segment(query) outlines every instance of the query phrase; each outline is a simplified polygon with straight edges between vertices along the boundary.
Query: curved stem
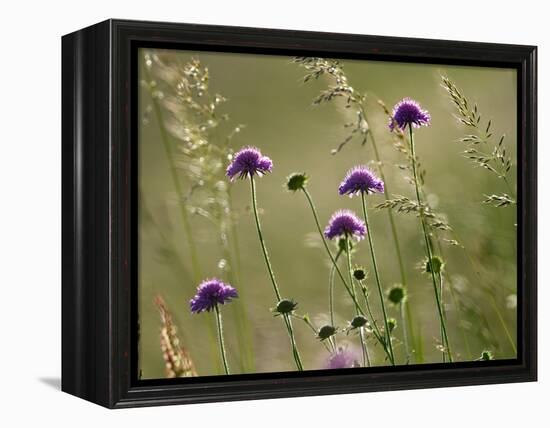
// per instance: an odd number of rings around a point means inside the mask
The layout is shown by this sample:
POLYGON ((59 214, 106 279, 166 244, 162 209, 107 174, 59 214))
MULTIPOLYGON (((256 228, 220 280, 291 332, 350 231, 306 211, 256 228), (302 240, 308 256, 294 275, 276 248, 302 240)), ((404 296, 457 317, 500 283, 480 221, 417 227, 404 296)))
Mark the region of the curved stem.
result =
MULTIPOLYGON (((256 191, 254 177, 250 175, 251 191, 252 203, 254 216, 258 235, 267 270, 278 302, 281 300, 281 295, 277 284, 268 253, 263 236, 257 208, 257 204, 256 191)), ((297 367, 299 371, 303 371, 303 367, 296 343, 293 329, 291 321, 286 313, 283 317, 288 333, 291 342, 294 359, 297 367)))
POLYGON ((230 374, 229 368, 227 360, 225 348, 223 334, 223 325, 221 313, 217 304, 214 307, 216 315, 217 327, 218 331, 218 335, 220 350, 221 355, 224 368, 226 375, 230 374))
POLYGON ((268 272, 274 291, 277 301, 281 301, 281 296, 274 274, 264 239, 259 218, 257 206, 257 201, 255 185, 254 177, 251 175, 250 179, 253 211, 258 235, 261 247, 265 262, 268 272))
MULTIPOLYGON (((397 230, 392 209, 388 207, 387 212, 392 238, 394 245, 397 258, 402 286, 407 290, 408 282, 397 230)), ((390 199, 390 193, 385 176, 384 171, 375 136, 370 127, 368 131, 376 162, 378 166, 378 172, 382 181, 385 183, 384 190, 384 196, 386 200, 390 199)), ((411 341, 414 349, 416 341, 416 335, 413 323, 412 314, 409 302, 405 301, 404 303, 407 322, 408 333, 411 337, 411 341)), ((359 103, 359 107, 365 121, 368 125, 370 123, 367 116, 366 110, 362 103, 359 103)), ((415 358, 418 356, 421 361, 423 356, 415 352, 415 358)), ((410 348, 406 344, 407 348, 406 352, 410 355, 410 348)))
POLYGON ((339 277, 344 285, 354 304, 357 311, 362 315, 364 315, 364 311, 359 304, 357 299, 353 292, 352 293, 351 285, 348 284, 341 271, 337 263, 335 258, 329 248, 322 230, 317 213, 316 209, 310 194, 306 188, 302 188, 303 193, 304 193, 312 211, 316 226, 326 251, 339 277))
MULTIPOLYGON (((351 289, 354 296, 356 298, 355 285, 353 281, 353 277, 351 259, 351 242, 349 237, 346 233, 346 246, 347 264, 350 284, 352 284, 351 289)), ((367 362, 367 356, 368 352, 366 348, 366 344, 362 333, 360 330, 360 340, 362 349, 363 357, 363 366, 366 366, 367 362)), ((359 315, 359 313, 357 310, 356 314, 359 315)))
MULTIPOLYGON (((334 282, 335 270, 334 265, 332 265, 330 270, 329 277, 329 309, 331 324, 333 326, 335 325, 334 306, 334 282)), ((337 262, 343 250, 339 250, 336 255, 335 257, 335 261, 337 262)))
MULTIPOLYGON (((362 291, 364 299, 366 304, 368 315, 370 316, 372 323, 373 328, 374 328, 373 332, 375 336, 381 343, 386 343, 383 340, 380 330, 377 324, 371 309, 370 304, 368 299, 368 295, 367 290, 362 287, 362 291)), ((362 284, 360 281, 360 285, 362 286, 362 284)))
POLYGON ((387 313, 378 269, 374 247, 373 239, 368 218, 367 208, 366 203, 365 196, 364 192, 361 192, 362 203, 363 213, 367 230, 367 234, 371 255, 374 273, 380 299, 380 302, 383 314, 384 322, 385 334, 389 350, 390 351, 392 364, 395 364, 394 360, 393 345, 392 347, 391 333, 389 329, 387 313))
MULTIPOLYGON (((355 295, 352 291, 351 286, 348 284, 328 246, 319 221, 318 214, 310 194, 306 188, 301 188, 307 200, 312 212, 319 235, 326 251, 333 265, 333 266, 352 300, 358 314, 365 316, 365 313, 361 307, 355 295)), ((385 342, 381 340, 381 336, 377 337, 383 347, 388 357, 393 365, 393 355, 389 351, 385 342)))
MULTIPOLYGON (((312 331, 315 335, 316 336, 318 335, 318 331, 315 327, 307 317, 301 317, 294 315, 292 315, 296 318, 300 319, 306 323, 306 324, 312 331)), ((322 341, 321 341, 325 348, 329 353, 333 352, 327 344, 325 340, 324 340, 322 341)), ((334 346, 330 340, 330 337, 328 340, 332 347, 333 346, 334 346)))
MULTIPOLYGON (((429 264, 432 260, 432 251, 425 222, 423 209, 420 195, 419 184, 417 174, 415 149, 412 125, 409 125, 409 130, 411 154, 411 162, 412 164, 415 188, 420 217, 429 264)), ((444 343, 443 344, 446 350, 450 362, 453 361, 448 339, 446 325, 442 307, 439 296, 437 283, 433 269, 430 269, 435 297, 440 320, 441 329, 443 334, 444 343)))

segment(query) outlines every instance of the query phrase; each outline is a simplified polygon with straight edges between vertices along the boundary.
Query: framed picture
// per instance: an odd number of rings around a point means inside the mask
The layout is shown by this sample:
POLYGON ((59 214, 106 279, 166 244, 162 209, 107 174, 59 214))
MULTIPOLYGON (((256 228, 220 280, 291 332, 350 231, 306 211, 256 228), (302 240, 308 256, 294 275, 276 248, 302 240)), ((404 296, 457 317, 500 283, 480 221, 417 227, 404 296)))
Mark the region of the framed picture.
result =
POLYGON ((62 390, 111 408, 528 381, 536 380, 537 333, 536 312, 536 47, 526 46, 197 25, 109 20, 62 37, 63 292, 62 390))

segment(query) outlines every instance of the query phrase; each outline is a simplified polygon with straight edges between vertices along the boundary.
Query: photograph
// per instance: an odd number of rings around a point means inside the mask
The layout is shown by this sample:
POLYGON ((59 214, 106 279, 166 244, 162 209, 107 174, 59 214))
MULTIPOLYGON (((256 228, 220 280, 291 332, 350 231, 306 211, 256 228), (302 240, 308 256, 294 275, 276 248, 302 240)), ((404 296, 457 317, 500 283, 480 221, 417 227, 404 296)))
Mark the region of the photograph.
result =
POLYGON ((518 216, 517 211, 518 81, 517 68, 437 64, 355 58, 310 57, 141 47, 137 51, 137 285, 137 376, 139 380, 319 370, 339 371, 350 369, 432 364, 451 365, 464 362, 517 359, 518 216))

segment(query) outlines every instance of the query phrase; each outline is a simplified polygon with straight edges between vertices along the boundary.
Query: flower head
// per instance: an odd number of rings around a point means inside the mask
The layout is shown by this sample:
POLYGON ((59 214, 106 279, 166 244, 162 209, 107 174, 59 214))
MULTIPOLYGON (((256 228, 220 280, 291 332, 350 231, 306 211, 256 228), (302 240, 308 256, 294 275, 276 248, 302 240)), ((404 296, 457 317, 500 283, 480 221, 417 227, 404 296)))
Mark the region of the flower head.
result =
POLYGON ((358 266, 354 268, 353 272, 353 276, 356 280, 361 281, 367 278, 367 273, 365 269, 359 266, 358 266))
POLYGON ((444 261, 439 257, 437 256, 433 256, 431 260, 427 259, 425 260, 424 265, 424 271, 427 273, 433 273, 431 272, 438 274, 442 271, 445 265, 444 261))
POLYGON ((406 290, 403 286, 399 285, 396 285, 388 291, 388 298, 390 302, 396 305, 397 305, 402 302, 406 299, 406 290))
POLYGON ((395 105, 390 120, 389 127, 392 132, 397 124, 398 129, 404 130, 408 124, 417 128, 423 125, 428 126, 430 123, 431 117, 428 111, 422 109, 419 103, 409 98, 405 98, 395 105))
POLYGON ((388 318, 387 322, 390 335, 393 332, 397 326, 397 320, 394 318, 388 318))
POLYGON ((482 350, 481 356, 479 359, 479 360, 484 361, 494 360, 494 356, 492 352, 488 350, 484 350, 483 352, 482 350))
POLYGON ((364 222, 357 217, 351 210, 339 210, 333 214, 329 221, 329 222, 325 229, 324 234, 327 239, 331 239, 342 236, 355 236, 358 240, 363 239, 367 232, 364 222))
POLYGON ((367 325, 368 321, 365 317, 361 315, 356 315, 350 322, 350 329, 355 329, 360 328, 366 325, 367 325))
POLYGON ((327 339, 336 334, 337 330, 337 328, 331 325, 324 325, 318 330, 317 334, 317 338, 321 341, 323 341, 327 339))
POLYGON ((245 178, 254 176, 256 174, 260 176, 269 172, 271 172, 273 164, 271 159, 267 156, 263 156, 259 149, 252 147, 244 147, 234 155, 233 159, 229 166, 227 167, 226 174, 232 181, 236 178, 244 179, 245 178))
POLYGON ((278 315, 286 315, 290 314, 294 311, 298 304, 294 300, 290 299, 283 299, 278 302, 276 307, 271 310, 276 313, 278 315))
POLYGON ((339 348, 336 353, 331 354, 326 363, 326 369, 332 369, 351 368, 359 366, 357 354, 351 350, 342 348, 339 348))
POLYGON ((339 194, 342 195, 348 194, 351 196, 364 192, 368 194, 371 193, 382 193, 384 190, 384 183, 366 166, 356 166, 348 171, 344 179, 341 183, 338 190, 339 194))
POLYGON ((287 177, 287 181, 286 186, 289 191, 291 191, 295 192, 299 190, 304 189, 307 183, 308 179, 307 175, 304 173, 294 173, 287 177))
POLYGON ((206 311, 211 311, 216 305, 220 304, 222 305, 231 301, 232 298, 238 298, 237 290, 230 285, 224 283, 218 279, 214 278, 212 279, 208 279, 204 281, 198 286, 196 295, 189 301, 191 310, 194 313, 200 313, 206 311))

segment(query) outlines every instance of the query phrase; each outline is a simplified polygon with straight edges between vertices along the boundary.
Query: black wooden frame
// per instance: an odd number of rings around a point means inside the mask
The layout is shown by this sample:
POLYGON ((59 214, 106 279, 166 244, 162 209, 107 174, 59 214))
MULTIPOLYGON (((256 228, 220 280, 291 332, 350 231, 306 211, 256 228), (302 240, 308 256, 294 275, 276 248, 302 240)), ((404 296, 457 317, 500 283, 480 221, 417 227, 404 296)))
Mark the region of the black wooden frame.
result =
POLYGON ((536 46, 525 46, 307 32, 180 24, 109 20, 62 37, 62 48, 62 390, 110 408, 219 401, 497 383, 535 381, 537 374, 537 313, 536 290, 537 273, 536 220, 537 215, 536 110, 536 46), (518 70, 518 359, 477 363, 436 364, 337 371, 320 371, 208 377, 185 380, 138 381, 135 368, 137 328, 135 241, 136 205, 134 164, 136 159, 135 134, 136 113, 135 50, 142 45, 185 49, 387 60, 392 61, 510 67, 518 70))

